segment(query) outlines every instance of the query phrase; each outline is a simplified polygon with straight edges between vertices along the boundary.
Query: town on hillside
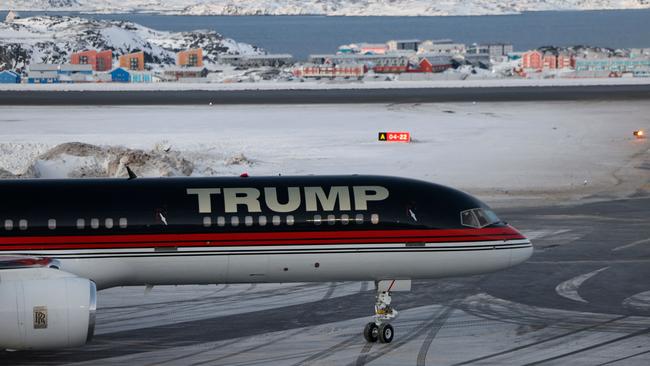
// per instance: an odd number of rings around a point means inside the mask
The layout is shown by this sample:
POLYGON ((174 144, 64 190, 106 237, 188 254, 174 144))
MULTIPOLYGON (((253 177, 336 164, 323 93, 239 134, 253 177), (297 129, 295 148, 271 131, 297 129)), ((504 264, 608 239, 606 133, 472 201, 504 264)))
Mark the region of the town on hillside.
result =
MULTIPOLYGON (((307 60, 296 60, 289 54, 220 54, 216 62, 205 62, 204 49, 199 47, 177 51, 175 65, 148 64, 147 60, 151 60, 146 51, 134 49, 123 55, 111 49, 82 49, 72 53, 66 63, 43 63, 33 59, 22 68, 0 70, 0 83, 54 84, 61 83, 174 83, 226 83, 271 80, 280 81, 330 80, 355 81, 392 80, 409 81, 414 80, 522 79, 579 78, 650 77, 650 48, 619 49, 585 46, 562 47, 546 46, 531 50, 516 51, 510 43, 464 44, 449 39, 429 40, 390 40, 384 43, 356 43, 343 45, 330 54, 310 54, 307 60)), ((11 11, 4 22, 11 22, 18 16, 11 11)))

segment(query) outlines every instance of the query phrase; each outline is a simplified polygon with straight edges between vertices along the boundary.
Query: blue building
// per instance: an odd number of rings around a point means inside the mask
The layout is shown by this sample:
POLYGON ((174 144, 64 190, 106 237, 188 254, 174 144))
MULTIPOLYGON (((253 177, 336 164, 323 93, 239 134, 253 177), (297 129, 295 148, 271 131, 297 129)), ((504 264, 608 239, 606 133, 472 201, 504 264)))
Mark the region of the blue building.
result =
POLYGON ((12 71, 6 70, 1 72, 0 73, 0 83, 20 83, 21 79, 20 75, 12 71))
POLYGON ((111 76, 111 81, 114 82, 130 82, 130 72, 122 68, 116 68, 109 73, 111 76))
POLYGON ((152 82, 152 74, 148 72, 131 72, 130 77, 130 82, 135 83, 148 83, 152 82))

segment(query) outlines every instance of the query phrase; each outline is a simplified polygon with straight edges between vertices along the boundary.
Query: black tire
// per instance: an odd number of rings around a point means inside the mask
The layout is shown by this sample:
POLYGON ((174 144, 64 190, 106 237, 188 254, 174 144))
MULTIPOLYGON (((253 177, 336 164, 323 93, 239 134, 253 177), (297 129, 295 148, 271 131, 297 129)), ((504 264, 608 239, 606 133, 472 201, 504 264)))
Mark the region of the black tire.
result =
POLYGON ((364 337, 366 341, 372 343, 377 342, 379 335, 378 331, 379 327, 373 322, 367 323, 364 329, 364 337))
POLYGON ((389 324, 386 323, 379 326, 378 331, 379 341, 382 343, 390 343, 393 339, 394 335, 394 331, 393 327, 389 324))

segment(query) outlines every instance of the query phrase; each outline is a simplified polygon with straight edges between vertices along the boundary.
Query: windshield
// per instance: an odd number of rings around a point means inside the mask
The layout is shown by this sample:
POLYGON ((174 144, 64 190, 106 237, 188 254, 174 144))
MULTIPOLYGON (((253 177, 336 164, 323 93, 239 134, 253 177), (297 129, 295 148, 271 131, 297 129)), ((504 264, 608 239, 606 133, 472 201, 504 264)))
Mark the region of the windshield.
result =
POLYGON ((461 225, 476 228, 481 228, 501 222, 501 221, 494 212, 488 209, 484 208, 473 208, 475 209, 466 210, 461 212, 461 225))

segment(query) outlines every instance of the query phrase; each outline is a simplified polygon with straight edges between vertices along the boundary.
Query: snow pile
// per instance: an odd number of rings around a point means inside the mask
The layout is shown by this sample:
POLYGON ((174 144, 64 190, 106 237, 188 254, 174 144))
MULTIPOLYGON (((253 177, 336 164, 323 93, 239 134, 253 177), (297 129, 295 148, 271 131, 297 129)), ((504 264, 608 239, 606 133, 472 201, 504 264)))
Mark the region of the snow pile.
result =
POLYGON ((71 53, 91 49, 99 50, 112 49, 116 60, 119 55, 144 50, 146 63, 155 68, 165 65, 174 65, 176 61, 176 52, 190 48, 203 48, 206 67, 216 63, 220 54, 260 54, 261 50, 253 46, 228 39, 213 31, 173 32, 158 31, 131 22, 88 19, 79 17, 37 16, 21 19, 16 19, 10 23, 0 23, 0 68, 4 66, 11 69, 24 67, 30 63, 69 63, 71 53))
POLYGON ((0 177, 7 178, 14 177, 47 178, 73 178, 96 177, 124 177, 128 176, 126 169, 127 165, 139 175, 146 176, 188 176, 192 174, 194 168, 192 163, 181 156, 180 152, 159 150, 146 151, 139 149, 131 149, 123 147, 101 146, 77 142, 59 144, 37 157, 27 168, 23 173, 16 175, 5 170, 0 171, 0 177))
POLYGON ((134 0, 3 0, 0 6, 2 10, 40 10, 79 11, 103 13, 120 12, 156 12, 168 14, 203 15, 298 15, 311 14, 315 15, 374 16, 436 16, 509 14, 527 11, 570 10, 622 9, 633 9, 650 8, 650 3, 646 0, 525 0, 505 2, 497 2, 490 0, 453 0, 443 1, 417 0, 251 0, 244 1, 228 0, 168 0, 164 1, 134 0))

